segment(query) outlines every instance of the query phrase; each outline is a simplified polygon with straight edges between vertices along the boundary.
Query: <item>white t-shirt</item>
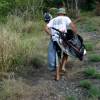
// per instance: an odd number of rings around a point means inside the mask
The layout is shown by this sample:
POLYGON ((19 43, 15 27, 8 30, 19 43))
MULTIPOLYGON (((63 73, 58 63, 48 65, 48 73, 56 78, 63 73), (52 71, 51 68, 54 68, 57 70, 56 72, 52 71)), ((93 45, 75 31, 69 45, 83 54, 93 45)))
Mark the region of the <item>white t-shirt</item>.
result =
POLYGON ((51 28, 51 34, 53 35, 53 39, 54 41, 57 37, 57 36, 56 32, 58 32, 50 27, 53 27, 55 28, 58 29, 63 32, 67 32, 67 30, 69 26, 70 22, 71 24, 71 19, 69 17, 65 16, 58 16, 54 18, 47 24, 47 27, 51 28))

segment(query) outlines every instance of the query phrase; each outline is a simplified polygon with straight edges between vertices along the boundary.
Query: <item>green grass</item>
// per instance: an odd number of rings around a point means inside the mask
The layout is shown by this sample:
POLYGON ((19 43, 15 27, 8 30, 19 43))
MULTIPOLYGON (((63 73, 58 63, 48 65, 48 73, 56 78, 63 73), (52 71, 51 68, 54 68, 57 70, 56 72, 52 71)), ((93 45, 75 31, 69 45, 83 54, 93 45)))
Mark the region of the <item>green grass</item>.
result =
POLYGON ((75 100, 77 99, 73 96, 70 96, 66 97, 66 100, 75 100))
POLYGON ((90 54, 88 58, 89 58, 90 61, 95 62, 99 62, 100 60, 100 55, 98 54, 90 54))
POLYGON ((100 97, 100 88, 95 87, 89 80, 83 80, 81 81, 80 82, 80 86, 86 89, 88 93, 89 99, 87 100, 98 100, 98 97, 100 97))
POLYGON ((100 72, 99 72, 95 74, 94 78, 99 79, 100 79, 100 72))
POLYGON ((97 78, 95 79, 100 79, 100 72, 99 72, 94 68, 88 68, 84 70, 84 75, 85 73, 86 77, 97 78))
POLYGON ((80 30, 80 31, 84 32, 82 31, 86 32, 90 32, 91 35, 91 32, 100 31, 99 24, 100 26, 100 21, 99 16, 95 16, 93 13, 89 12, 90 13, 86 12, 85 13, 81 13, 82 15, 81 14, 81 19, 79 23, 78 22, 78 27, 80 30), (94 22, 95 22, 95 23, 94 24, 94 22))
POLYGON ((87 68, 84 72, 84 74, 88 77, 94 77, 97 72, 96 73, 96 69, 92 68, 87 68))
POLYGON ((80 82, 80 86, 88 90, 92 87, 92 83, 88 80, 83 80, 81 81, 80 82))
POLYGON ((93 98, 94 99, 98 98, 99 96, 100 98, 100 88, 98 88, 94 86, 93 85, 91 89, 89 89, 88 93, 89 91, 89 96, 93 98))
POLYGON ((93 44, 89 42, 85 42, 85 46, 87 51, 93 51, 93 44))

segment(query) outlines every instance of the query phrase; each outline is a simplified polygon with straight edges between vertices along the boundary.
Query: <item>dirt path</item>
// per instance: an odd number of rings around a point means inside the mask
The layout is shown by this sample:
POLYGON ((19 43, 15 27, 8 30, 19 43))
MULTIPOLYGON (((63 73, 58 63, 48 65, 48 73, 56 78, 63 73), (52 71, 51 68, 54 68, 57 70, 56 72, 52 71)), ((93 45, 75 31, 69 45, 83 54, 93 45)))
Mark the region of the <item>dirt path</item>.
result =
MULTIPOLYGON (((94 67, 98 70, 100 70, 100 62, 94 63, 89 61, 88 57, 88 53, 87 52, 87 57, 86 55, 83 62, 81 62, 78 60, 69 60, 68 64, 66 65, 67 73, 64 74, 59 82, 55 81, 54 78, 55 73, 53 72, 49 72, 46 65, 42 66, 39 70, 38 68, 33 70, 32 72, 28 74, 28 78, 25 79, 28 81, 29 84, 30 82, 34 92, 32 93, 31 98, 25 99, 23 100, 33 100, 34 97, 34 100, 67 100, 66 98, 69 96, 73 96, 77 99, 75 100, 88 100, 87 97, 87 91, 86 91, 80 87, 79 86, 80 81, 86 79, 86 77, 84 77, 83 70, 87 68, 88 67, 94 67)), ((85 41, 90 41, 94 44, 96 44, 95 49, 96 54, 100 54, 100 34, 92 32, 90 33, 83 33, 81 34, 84 38, 85 41)), ((100 88, 100 80, 93 79, 92 82, 93 83, 100 88)))

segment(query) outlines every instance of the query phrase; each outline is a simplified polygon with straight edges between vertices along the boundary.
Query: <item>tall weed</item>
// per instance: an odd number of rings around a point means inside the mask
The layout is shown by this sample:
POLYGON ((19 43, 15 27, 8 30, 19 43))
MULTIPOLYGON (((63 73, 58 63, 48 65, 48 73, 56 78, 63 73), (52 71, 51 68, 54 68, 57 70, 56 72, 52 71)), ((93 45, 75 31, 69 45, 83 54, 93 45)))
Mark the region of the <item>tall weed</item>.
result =
POLYGON ((10 70, 12 71, 17 69, 16 66, 24 65, 29 63, 34 58, 37 56, 38 58, 39 54, 41 56, 46 56, 45 53, 46 49, 45 48, 47 45, 47 41, 46 43, 45 38, 43 34, 43 28, 44 23, 42 21, 38 22, 28 21, 25 22, 22 18, 15 16, 9 16, 7 21, 6 24, 0 24, 0 70, 1 72, 5 72, 10 70), (37 51, 38 49, 39 51, 39 52, 37 51))

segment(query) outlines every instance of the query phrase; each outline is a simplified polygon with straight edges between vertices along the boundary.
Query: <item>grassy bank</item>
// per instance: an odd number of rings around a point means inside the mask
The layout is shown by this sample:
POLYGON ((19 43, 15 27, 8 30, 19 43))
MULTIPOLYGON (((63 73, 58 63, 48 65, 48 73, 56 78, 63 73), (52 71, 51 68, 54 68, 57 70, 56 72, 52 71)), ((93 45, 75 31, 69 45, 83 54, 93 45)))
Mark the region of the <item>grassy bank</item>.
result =
MULTIPOLYGON (((49 95, 55 96, 54 91, 56 94, 54 86, 54 81, 53 79, 48 81, 48 73, 42 73, 46 70, 43 68, 47 68, 47 50, 49 37, 46 34, 43 29, 45 24, 42 20, 37 21, 31 20, 33 21, 26 20, 28 21, 23 20, 21 17, 13 16, 8 16, 7 18, 7 22, 5 23, 1 23, 0 26, 0 81, 0 100, 33 100, 35 96, 38 98, 38 94, 41 95, 47 93, 46 96, 51 100, 53 100, 51 97, 49 98, 49 95), (21 75, 26 76, 30 79, 31 73, 36 74, 32 76, 32 82, 26 79, 25 81, 21 75), (38 79, 35 79, 38 74, 40 75, 39 78, 41 75, 45 75, 41 78, 40 82, 38 79), (34 80, 36 80, 39 82, 35 83, 34 84, 34 80), (20 75, 21 76, 16 76, 16 73, 20 75), (34 71, 34 68, 38 69, 34 71), (49 85, 51 86, 53 87, 49 87, 49 85), (42 70, 42 71, 40 70, 41 68, 42 70), (43 78, 44 76, 44 80, 43 78), (43 81, 43 85, 42 83, 43 81), (49 83, 50 81, 50 85, 49 83)), ((78 23, 77 22, 79 32, 83 37, 85 39, 85 43, 87 51, 87 55, 89 56, 90 54, 95 53, 96 55, 96 49, 97 47, 99 51, 99 41, 95 46, 95 43, 89 38, 92 38, 87 36, 91 36, 93 31, 94 34, 96 32, 98 35, 100 31, 98 26, 100 22, 99 17, 95 16, 92 17, 88 16, 84 15, 82 20, 78 23), (84 33, 89 32, 88 35, 86 34, 84 33), (88 38, 88 42, 87 40, 88 38)), ((90 58, 87 57, 87 63, 90 64, 93 62, 90 58)), ((77 64, 77 66, 74 71, 79 70, 78 69, 80 65, 77 64)), ((88 70, 87 73, 88 74, 90 75, 91 74, 91 70, 88 70)), ((61 80, 61 82, 63 81, 66 83, 62 83, 66 86, 65 84, 68 83, 63 80, 61 80)), ((75 97, 70 97, 70 94, 68 97, 73 99, 75 97)), ((92 58, 96 59, 98 59, 93 56, 92 58)), ((56 85, 58 86, 59 85, 59 81, 56 85)), ((84 65, 81 65, 85 67, 86 67, 84 62, 84 65)), ((59 95, 62 95, 63 94, 60 92, 58 92, 62 94, 59 95)), ((70 68, 70 72, 72 71, 70 68)), ((70 79, 69 83, 71 81, 70 79)), ((66 88, 62 89, 65 90, 65 89, 66 88)), ((83 76, 82 79, 84 78, 83 76)), ((70 88, 69 91, 71 90, 70 88)), ((38 100, 41 98, 37 99, 38 100)), ((61 99, 64 100, 66 99, 61 99)))
POLYGON ((7 22, 4 24, 0 24, 0 59, 1 57, 0 64, 0 71, 2 72, 6 72, 10 70, 14 70, 17 69, 17 66, 24 65, 26 65, 32 62, 33 58, 38 57, 36 58, 42 57, 46 58, 46 53, 43 53, 47 51, 47 41, 45 40, 46 36, 44 30, 43 32, 44 24, 41 20, 37 22, 32 21, 28 21, 24 22, 24 20, 22 18, 14 16, 9 16, 7 22))

